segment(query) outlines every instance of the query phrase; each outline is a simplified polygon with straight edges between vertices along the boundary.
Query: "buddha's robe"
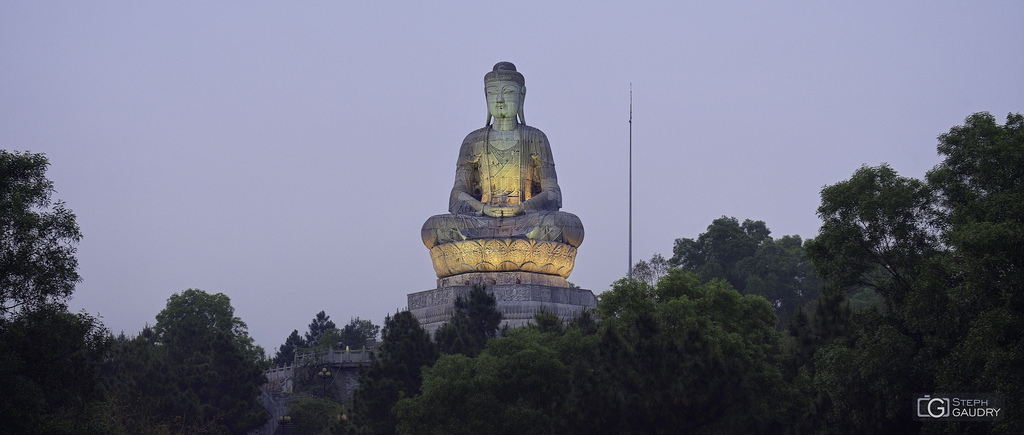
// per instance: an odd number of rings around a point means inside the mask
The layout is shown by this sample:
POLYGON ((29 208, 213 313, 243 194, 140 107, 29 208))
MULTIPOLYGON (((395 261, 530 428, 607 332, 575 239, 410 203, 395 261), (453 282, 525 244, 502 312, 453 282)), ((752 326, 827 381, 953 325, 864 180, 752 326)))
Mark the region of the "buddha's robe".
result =
POLYGON ((497 132, 486 126, 467 135, 461 147, 457 164, 455 182, 451 192, 449 208, 450 214, 432 216, 423 225, 421 233, 424 244, 430 249, 438 244, 475 239, 498 238, 524 238, 564 243, 578 248, 584 237, 583 223, 574 214, 560 211, 561 197, 549 143, 544 133, 533 127, 519 125, 510 133, 497 132), (511 207, 522 205, 523 213, 509 217, 493 217, 484 215, 481 211, 483 205, 498 207, 511 207))

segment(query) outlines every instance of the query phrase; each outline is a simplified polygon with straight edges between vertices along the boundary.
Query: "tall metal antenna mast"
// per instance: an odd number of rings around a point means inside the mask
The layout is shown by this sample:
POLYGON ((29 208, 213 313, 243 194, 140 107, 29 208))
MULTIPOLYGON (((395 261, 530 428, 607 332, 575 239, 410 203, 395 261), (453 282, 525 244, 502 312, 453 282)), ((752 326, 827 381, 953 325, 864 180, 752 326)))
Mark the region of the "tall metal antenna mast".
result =
POLYGON ((630 82, 629 126, 629 207, 628 254, 628 259, 629 263, 628 274, 628 280, 631 284, 633 280, 632 243, 632 87, 630 82))

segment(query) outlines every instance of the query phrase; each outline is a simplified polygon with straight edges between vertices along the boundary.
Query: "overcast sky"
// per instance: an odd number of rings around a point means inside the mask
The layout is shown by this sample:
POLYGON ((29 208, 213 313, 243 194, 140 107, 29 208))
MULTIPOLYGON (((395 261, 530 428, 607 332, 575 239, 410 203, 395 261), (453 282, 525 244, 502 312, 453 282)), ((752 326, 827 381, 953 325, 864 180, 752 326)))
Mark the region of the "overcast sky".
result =
POLYGON ((775 235, 815 236, 820 223, 815 214, 821 187, 847 179, 859 166, 887 162, 904 176, 920 177, 938 162, 935 138, 977 111, 989 111, 1002 123, 1009 112, 1024 112, 1024 1, 814 1, 632 2, 628 5, 543 1, 498 2, 28 1, 0 0, 0 148, 46 153, 57 194, 76 214, 84 236, 78 251, 82 277, 70 306, 101 316, 110 330, 136 333, 163 308, 169 295, 192 287, 226 294, 258 343, 272 353, 293 329, 303 331, 316 312, 324 309, 339 326, 356 316, 381 324, 384 316, 406 306, 406 294, 436 287, 436 277, 418 231, 428 216, 446 212, 458 148, 465 134, 485 124, 483 76, 497 61, 513 61, 527 79, 526 120, 550 138, 563 195, 563 210, 578 214, 587 230, 570 281, 599 294, 627 272, 630 85, 633 108, 634 262, 660 252, 669 258, 675 238, 697 236, 718 216, 764 220, 775 235))

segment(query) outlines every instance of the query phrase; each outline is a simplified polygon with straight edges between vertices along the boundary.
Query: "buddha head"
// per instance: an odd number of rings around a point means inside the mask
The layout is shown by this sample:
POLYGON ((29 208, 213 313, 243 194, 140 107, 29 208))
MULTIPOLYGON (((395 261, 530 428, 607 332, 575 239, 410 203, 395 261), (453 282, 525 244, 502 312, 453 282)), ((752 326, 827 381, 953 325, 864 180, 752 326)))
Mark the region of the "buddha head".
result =
POLYGON ((526 92, 524 76, 516 70, 515 65, 510 62, 499 62, 494 66, 492 71, 486 74, 484 79, 485 85, 485 93, 487 100, 488 114, 485 126, 489 126, 492 119, 513 119, 517 116, 520 123, 525 124, 525 119, 523 113, 523 104, 526 92))

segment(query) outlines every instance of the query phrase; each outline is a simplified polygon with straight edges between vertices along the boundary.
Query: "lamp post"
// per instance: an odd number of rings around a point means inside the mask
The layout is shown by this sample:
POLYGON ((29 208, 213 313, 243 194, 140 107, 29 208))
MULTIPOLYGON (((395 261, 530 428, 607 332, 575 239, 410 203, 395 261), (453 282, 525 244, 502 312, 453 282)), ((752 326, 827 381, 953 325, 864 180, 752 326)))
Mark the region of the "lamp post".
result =
POLYGON ((328 380, 330 379, 332 375, 330 371, 324 366, 321 371, 316 375, 321 378, 323 383, 323 397, 327 398, 326 392, 326 388, 328 380))

